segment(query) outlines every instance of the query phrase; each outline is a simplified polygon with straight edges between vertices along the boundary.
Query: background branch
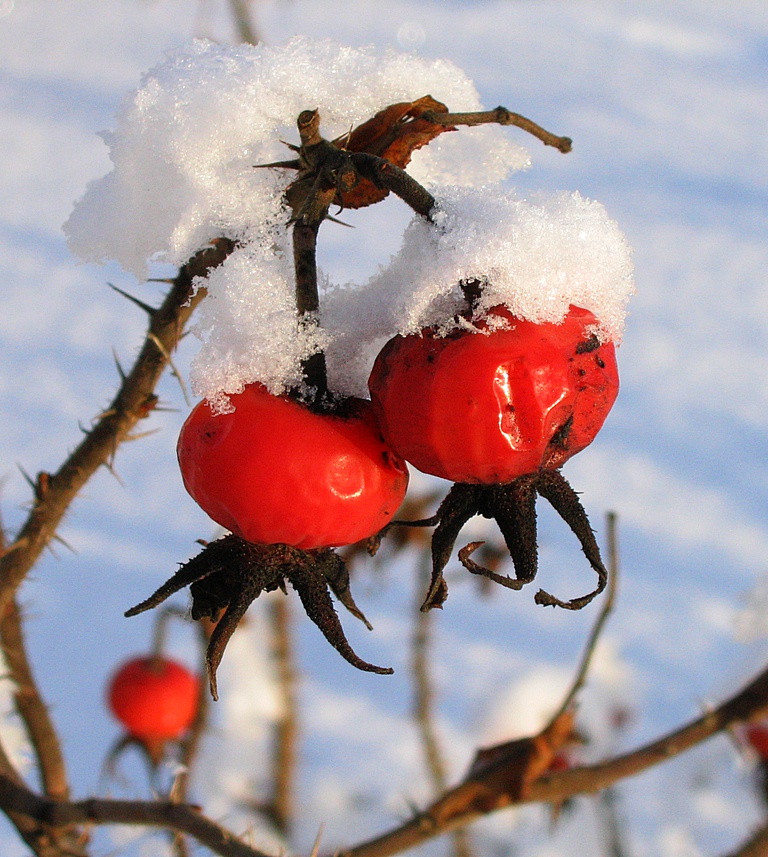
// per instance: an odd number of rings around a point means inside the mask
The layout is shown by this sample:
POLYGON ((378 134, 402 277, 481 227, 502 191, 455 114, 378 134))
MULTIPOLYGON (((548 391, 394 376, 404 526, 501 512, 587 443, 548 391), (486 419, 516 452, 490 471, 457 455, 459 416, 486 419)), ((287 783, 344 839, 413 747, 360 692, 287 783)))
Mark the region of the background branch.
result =
POLYGON ((739 692, 716 708, 684 726, 641 748, 603 763, 545 775, 530 783, 522 795, 503 790, 511 782, 517 782, 519 760, 511 754, 483 767, 482 776, 470 776, 408 822, 376 838, 338 853, 344 857, 386 857, 412 847, 470 822, 497 809, 527 803, 541 802, 558 803, 579 794, 592 794, 671 758, 735 724, 764 716, 768 710, 768 668, 739 692))
MULTIPOLYGON (((421 551, 419 558, 412 642, 413 716, 421 738, 427 772, 435 795, 444 792, 447 786, 446 769, 435 728, 434 717, 434 688, 429 667, 434 611, 423 612, 419 609, 423 600, 423 593, 428 587, 431 575, 431 558, 429 552, 421 551)), ((471 857, 473 852, 467 830, 459 829, 453 832, 453 848, 455 857, 471 857)))
POLYGON ((291 600, 278 596, 268 603, 272 642, 272 653, 280 701, 280 713, 274 728, 272 755, 272 798, 265 808, 276 828, 287 840, 290 835, 293 823, 294 803, 294 789, 297 761, 298 727, 297 673, 296 669, 291 608, 291 600))

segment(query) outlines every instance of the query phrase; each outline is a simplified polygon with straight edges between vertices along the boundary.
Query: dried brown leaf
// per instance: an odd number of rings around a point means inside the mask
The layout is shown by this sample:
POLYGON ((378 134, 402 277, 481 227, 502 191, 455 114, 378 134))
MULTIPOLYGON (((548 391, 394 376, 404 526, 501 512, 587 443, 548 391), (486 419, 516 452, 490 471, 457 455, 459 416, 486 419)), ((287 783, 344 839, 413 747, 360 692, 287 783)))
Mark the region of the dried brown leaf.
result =
MULTIPOLYGON (((455 130, 453 126, 440 125, 423 117, 427 112, 448 113, 448 107, 428 95, 411 102, 404 102, 390 105, 343 137, 335 140, 334 144, 351 152, 361 152, 376 155, 403 169, 409 163, 413 152, 422 147, 443 132, 455 130)), ((375 203, 385 198, 388 190, 377 187, 367 179, 362 179, 354 189, 341 195, 340 204, 347 208, 361 208, 375 203)))
POLYGON ((430 809, 429 813, 438 825, 448 824, 451 820, 470 815, 487 813, 520 801, 527 794, 531 784, 548 771, 559 751, 574 739, 574 714, 570 710, 561 714, 536 736, 516 740, 478 751, 464 782, 449 792, 430 809))

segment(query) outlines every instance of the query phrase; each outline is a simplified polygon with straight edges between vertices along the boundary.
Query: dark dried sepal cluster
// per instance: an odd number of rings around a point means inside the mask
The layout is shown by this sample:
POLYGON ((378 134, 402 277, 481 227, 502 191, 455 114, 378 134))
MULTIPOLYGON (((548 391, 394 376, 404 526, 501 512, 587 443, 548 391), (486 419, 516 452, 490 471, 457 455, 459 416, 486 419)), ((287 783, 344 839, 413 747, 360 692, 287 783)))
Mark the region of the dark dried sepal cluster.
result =
MULTIPOLYGON (((467 570, 508 588, 518 590, 535 579, 538 567, 536 504, 537 496, 545 498, 578 538, 584 553, 599 579, 595 589, 583 596, 564 601, 541 589, 535 594, 536 604, 574 610, 581 609, 606 588, 608 575, 586 513, 576 493, 559 470, 541 469, 508 483, 491 485, 455 483, 433 517, 419 521, 396 521, 397 524, 412 526, 436 526, 432 539, 432 579, 421 611, 442 607, 448 593, 443 571, 451 556, 460 531, 468 520, 476 515, 495 520, 499 526, 514 565, 515 577, 501 575, 474 562, 470 556, 483 542, 470 543, 458 552, 459 560, 467 570)), ((378 544, 372 543, 374 551, 378 544)))
POLYGON ((191 616, 195 620, 207 617, 217 622, 210 638, 206 658, 212 696, 217 699, 216 673, 228 642, 251 603, 263 592, 286 591, 286 580, 296 590, 307 614, 334 648, 351 664, 360 670, 390 675, 394 670, 366 663, 356 655, 346 638, 332 601, 331 592, 356 617, 371 627, 353 600, 350 589, 348 571, 342 559, 330 548, 305 551, 284 544, 264 545, 254 544, 234 535, 228 535, 205 546, 197 556, 182 565, 176 573, 150 597, 126 612, 128 618, 157 606, 182 588, 189 586, 192 597, 191 616))

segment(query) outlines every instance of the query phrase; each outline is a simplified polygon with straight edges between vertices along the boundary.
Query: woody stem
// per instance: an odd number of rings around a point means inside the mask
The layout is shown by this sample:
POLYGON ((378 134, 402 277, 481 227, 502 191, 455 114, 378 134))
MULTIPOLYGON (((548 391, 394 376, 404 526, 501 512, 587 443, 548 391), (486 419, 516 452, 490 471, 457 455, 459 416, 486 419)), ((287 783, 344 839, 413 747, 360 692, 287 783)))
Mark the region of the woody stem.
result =
MULTIPOLYGON (((316 248, 319 223, 310 223, 296 222, 293 227, 293 243, 295 274, 296 304, 300 323, 305 329, 318 325, 319 298, 317 280, 316 248)), ((317 352, 304 360, 302 364, 304 379, 308 387, 314 388, 314 401, 319 402, 326 394, 328 390, 325 356, 323 352, 317 352)))

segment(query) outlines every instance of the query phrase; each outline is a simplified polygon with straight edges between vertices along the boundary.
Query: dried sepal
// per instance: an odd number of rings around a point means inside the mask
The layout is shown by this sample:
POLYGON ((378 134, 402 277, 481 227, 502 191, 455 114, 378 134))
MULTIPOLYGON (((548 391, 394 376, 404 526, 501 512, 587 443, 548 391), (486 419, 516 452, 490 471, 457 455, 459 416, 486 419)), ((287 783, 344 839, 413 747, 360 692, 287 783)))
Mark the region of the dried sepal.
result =
POLYGON ((583 608, 605 589, 608 575, 586 513, 576 493, 559 470, 542 469, 504 484, 482 485, 459 483, 454 484, 433 518, 420 521, 394 523, 416 525, 437 524, 432 539, 432 576, 421 611, 442 607, 448 593, 443 571, 451 556, 461 529, 472 516, 479 515, 496 521, 506 542, 515 571, 515 577, 501 575, 475 562, 470 555, 484 543, 474 541, 458 551, 458 557, 465 569, 507 588, 518 590, 535 579, 538 562, 536 507, 537 494, 544 497, 577 537, 588 560, 599 578, 595 589, 583 596, 564 601, 542 590, 537 591, 534 599, 537 604, 575 610, 583 608))
POLYGON ((193 619, 209 618, 217 623, 208 643, 206 660, 212 697, 217 698, 216 673, 229 640, 251 603, 262 593, 280 589, 285 593, 287 581, 296 590, 308 616, 317 626, 332 646, 352 665, 361 670, 383 674, 393 673, 391 668, 378 667, 359 658, 350 646, 334 608, 329 588, 352 614, 371 627, 355 603, 350 592, 348 572, 341 558, 329 549, 305 551, 284 544, 266 545, 253 544, 235 535, 229 535, 204 546, 201 552, 182 566, 172 578, 147 599, 126 612, 125 616, 133 616, 159 605, 172 594, 189 585, 192 598, 191 614, 193 619))

